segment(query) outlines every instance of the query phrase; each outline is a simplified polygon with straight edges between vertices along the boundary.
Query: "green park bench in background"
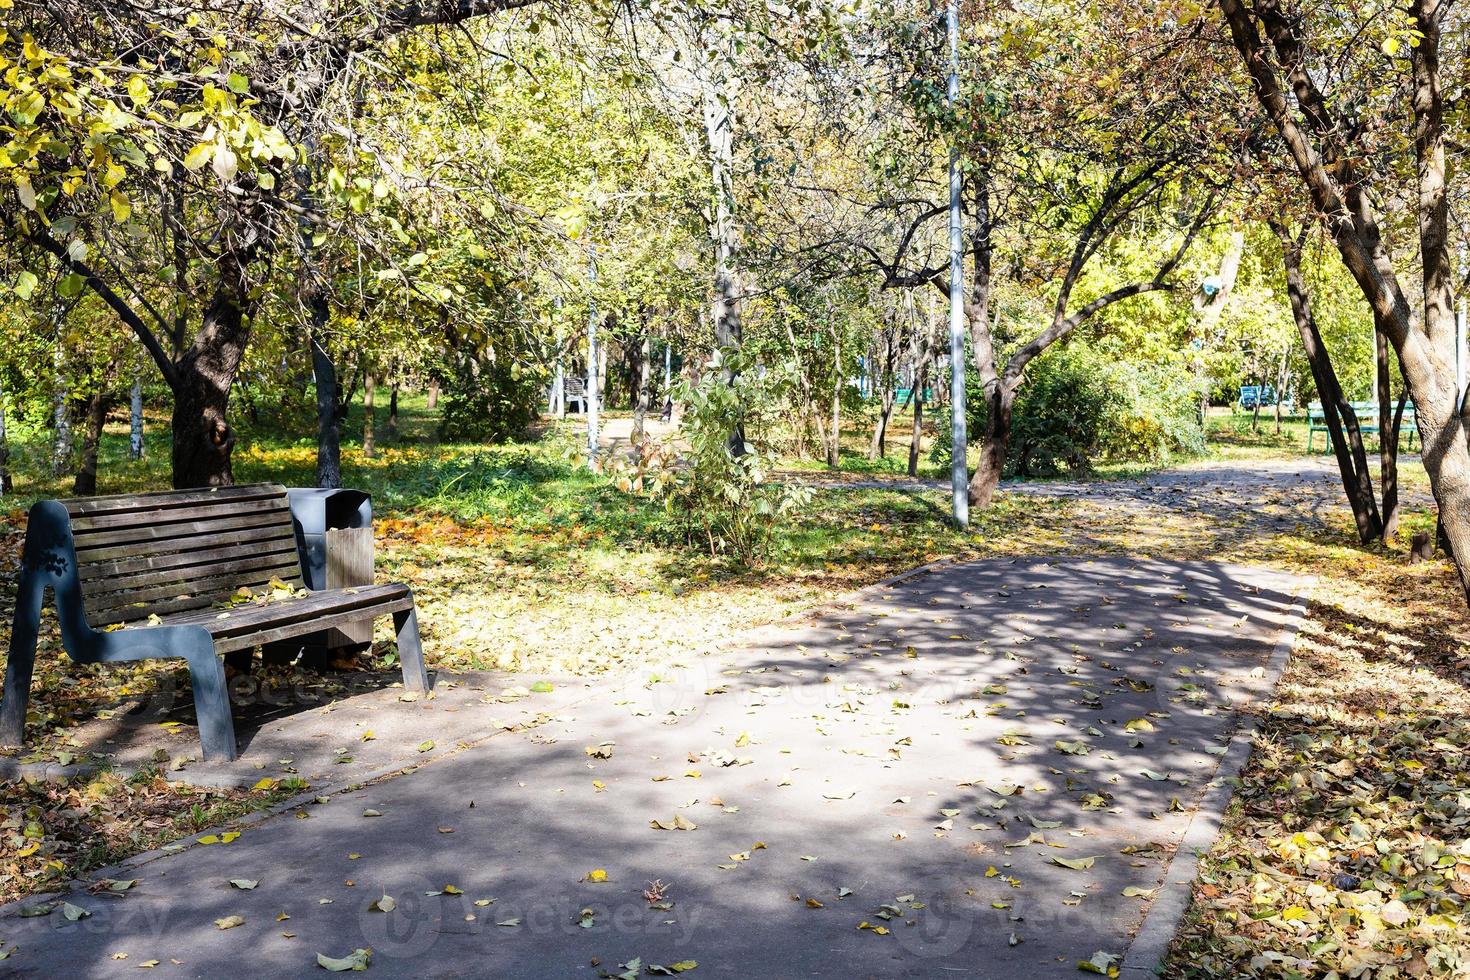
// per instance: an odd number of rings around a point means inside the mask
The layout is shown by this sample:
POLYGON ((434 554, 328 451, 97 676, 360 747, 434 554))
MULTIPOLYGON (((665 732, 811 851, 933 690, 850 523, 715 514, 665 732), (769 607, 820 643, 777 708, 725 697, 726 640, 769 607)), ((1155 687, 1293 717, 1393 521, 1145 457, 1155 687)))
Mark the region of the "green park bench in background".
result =
MULTIPOLYGON (((1350 402, 1358 420, 1361 433, 1366 435, 1379 433, 1379 410, 1377 401, 1350 402)), ((1312 402, 1308 408, 1309 435, 1307 450, 1313 452, 1314 435, 1318 432, 1329 433, 1321 402, 1312 402)), ((1405 404, 1399 430, 1401 438, 1407 433, 1407 447, 1412 449, 1417 429, 1415 407, 1411 402, 1405 404)), ((1324 452, 1330 443, 1330 436, 1324 435, 1324 452)))

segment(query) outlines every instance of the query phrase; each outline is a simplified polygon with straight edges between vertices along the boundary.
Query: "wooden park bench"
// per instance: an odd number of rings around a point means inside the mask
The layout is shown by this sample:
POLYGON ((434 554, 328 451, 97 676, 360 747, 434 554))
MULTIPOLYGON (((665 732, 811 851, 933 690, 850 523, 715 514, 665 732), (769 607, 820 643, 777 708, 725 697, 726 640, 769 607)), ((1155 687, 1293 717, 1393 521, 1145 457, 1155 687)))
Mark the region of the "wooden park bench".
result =
POLYGON ((31 508, 23 551, 13 630, 0 709, 0 745, 22 745, 44 591, 52 589, 65 652, 78 664, 178 657, 188 662, 205 760, 234 760, 236 745, 222 655, 314 633, 393 615, 405 689, 428 690, 413 596, 407 585, 390 584, 315 591, 303 595, 301 563, 286 488, 272 483, 211 489, 40 501, 31 508), (246 595, 290 595, 275 601, 242 601, 246 595))
MULTIPOLYGON (((1380 428, 1378 403, 1374 401, 1350 402, 1359 423, 1360 432, 1364 435, 1378 434, 1380 428)), ((1320 432, 1326 434, 1330 432, 1326 424, 1322 403, 1313 401, 1308 407, 1309 433, 1307 451, 1312 453, 1315 433, 1320 432)), ((1401 438, 1407 432, 1407 446, 1411 451, 1417 430, 1415 405, 1408 401, 1404 407, 1399 429, 1401 438)), ((1330 447, 1330 434, 1324 440, 1324 450, 1330 447)))

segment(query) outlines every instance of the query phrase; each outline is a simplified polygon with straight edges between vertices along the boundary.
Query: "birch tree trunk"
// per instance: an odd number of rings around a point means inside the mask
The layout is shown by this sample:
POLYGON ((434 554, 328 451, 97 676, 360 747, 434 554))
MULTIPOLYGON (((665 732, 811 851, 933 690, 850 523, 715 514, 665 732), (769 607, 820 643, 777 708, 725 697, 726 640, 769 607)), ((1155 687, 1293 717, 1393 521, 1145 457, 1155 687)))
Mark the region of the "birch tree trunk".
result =
POLYGON ((1216 275, 1221 285, 1216 294, 1197 304, 1198 313, 1195 324, 1193 341, 1197 345, 1196 372, 1200 395, 1200 420, 1202 429, 1207 429, 1210 389, 1207 355, 1211 340, 1236 282, 1244 248, 1244 231, 1232 231, 1216 275))
POLYGON ((645 437, 645 423, 650 403, 651 341, 646 324, 639 348, 636 398, 632 432, 632 441, 635 446, 643 444, 645 437))
POLYGON ((52 470, 54 475, 60 476, 70 468, 73 450, 73 440, 71 422, 70 387, 65 370, 65 356, 59 336, 53 354, 52 422, 53 426, 52 459, 52 470))
MULTIPOLYGON (((699 52, 696 73, 700 90, 713 203, 710 232, 714 247, 715 269, 714 295, 711 310, 717 349, 739 348, 742 342, 742 294, 737 265, 739 244, 734 212, 735 206, 733 183, 733 121, 729 83, 720 62, 723 52, 717 52, 713 60, 709 57, 704 36, 695 41, 699 52)), ((729 443, 732 454, 743 455, 745 451, 745 433, 742 421, 731 431, 729 443)), ((727 382, 734 383, 736 375, 727 368, 725 374, 727 382)))
POLYGON ((375 432, 375 379, 372 371, 367 369, 364 373, 364 412, 362 442, 364 455, 369 458, 376 457, 375 432))
POLYGON ((827 450, 827 466, 836 469, 840 464, 841 394, 843 383, 843 375, 841 359, 841 342, 840 331, 834 324, 833 339, 834 343, 831 406, 831 430, 827 450))
POLYGON ((143 415, 143 390, 141 378, 135 378, 131 386, 129 403, 130 413, 130 457, 134 460, 144 459, 145 451, 143 415))

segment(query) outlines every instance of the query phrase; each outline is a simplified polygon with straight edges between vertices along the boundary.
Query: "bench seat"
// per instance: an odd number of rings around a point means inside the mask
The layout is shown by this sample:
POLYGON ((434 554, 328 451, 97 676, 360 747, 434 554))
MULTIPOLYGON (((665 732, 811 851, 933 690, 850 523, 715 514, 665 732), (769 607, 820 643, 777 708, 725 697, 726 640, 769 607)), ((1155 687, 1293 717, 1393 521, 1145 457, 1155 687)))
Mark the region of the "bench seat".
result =
MULTIPOLYGON (((401 584, 387 584, 313 592, 304 597, 237 606, 229 610, 213 609, 192 611, 162 618, 160 626, 201 626, 212 635, 216 652, 222 654, 249 649, 276 641, 314 633, 326 628, 359 622, 368 614, 374 617, 411 609, 414 604, 411 589, 401 584)), ((131 629, 145 630, 157 627, 145 623, 131 625, 131 629)))

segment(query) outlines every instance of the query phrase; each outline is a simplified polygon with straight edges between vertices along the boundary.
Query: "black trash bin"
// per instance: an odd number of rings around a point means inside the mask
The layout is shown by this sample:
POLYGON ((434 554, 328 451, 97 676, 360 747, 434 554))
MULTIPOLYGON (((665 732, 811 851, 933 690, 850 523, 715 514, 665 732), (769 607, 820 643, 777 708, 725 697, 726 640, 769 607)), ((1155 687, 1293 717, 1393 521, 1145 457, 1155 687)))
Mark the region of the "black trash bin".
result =
MULTIPOLYGON (((370 495, 360 490, 346 489, 288 488, 288 498, 304 582, 310 590, 336 589, 373 584, 372 508, 370 495)), ((321 666, 354 654, 372 644, 372 621, 364 621, 270 645, 264 652, 268 660, 290 660, 300 652, 304 666, 321 666)))

